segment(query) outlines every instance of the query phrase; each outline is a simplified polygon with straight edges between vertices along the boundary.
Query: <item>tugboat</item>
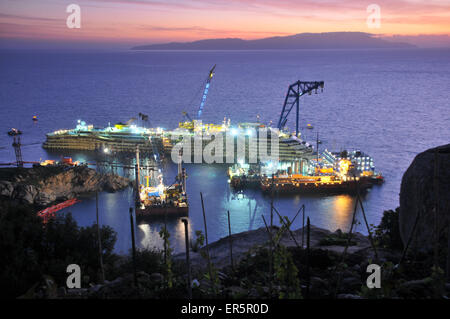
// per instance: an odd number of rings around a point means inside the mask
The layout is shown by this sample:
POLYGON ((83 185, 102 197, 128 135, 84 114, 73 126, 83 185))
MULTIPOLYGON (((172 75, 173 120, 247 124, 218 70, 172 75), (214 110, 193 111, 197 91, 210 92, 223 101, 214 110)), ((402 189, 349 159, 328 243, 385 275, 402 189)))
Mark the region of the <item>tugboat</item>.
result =
POLYGON ((9 132, 8 130, 8 135, 11 136, 15 136, 23 134, 21 133, 23 132, 15 128, 12 128, 9 132))
POLYGON ((364 173, 361 177, 361 179, 365 179, 369 181, 371 183, 376 185, 380 185, 384 183, 384 178, 382 174, 380 173, 375 173, 371 175, 364 175, 364 173))

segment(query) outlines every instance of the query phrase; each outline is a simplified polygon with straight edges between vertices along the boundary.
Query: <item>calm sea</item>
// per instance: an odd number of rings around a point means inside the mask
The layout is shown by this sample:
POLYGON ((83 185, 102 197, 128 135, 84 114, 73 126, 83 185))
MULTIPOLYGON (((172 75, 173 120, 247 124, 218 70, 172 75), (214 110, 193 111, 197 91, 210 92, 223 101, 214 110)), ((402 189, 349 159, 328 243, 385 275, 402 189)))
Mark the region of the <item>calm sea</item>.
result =
MULTIPOLYGON (((264 123, 277 122, 288 86, 298 80, 325 80, 324 92, 303 97, 301 101, 301 126, 311 123, 315 130, 305 130, 304 138, 313 142, 318 130, 323 143, 320 147, 335 150, 357 148, 371 155, 377 168, 385 176, 386 184, 372 189, 362 200, 370 223, 378 224, 384 210, 398 207, 401 177, 417 153, 450 142, 450 49, 408 50, 314 51, 148 52, 0 52, 0 162, 14 161, 14 152, 6 132, 13 127, 22 129, 23 160, 58 159, 62 155, 70 155, 76 160, 89 161, 94 155, 74 152, 48 153, 41 146, 47 132, 74 127, 78 119, 100 126, 127 120, 141 112, 150 115, 150 125, 169 129, 177 126, 184 110, 194 116, 200 104, 202 85, 210 68, 218 64, 203 115, 204 122, 220 122, 228 116, 233 123, 255 121, 258 114, 264 123), (34 114, 40 119, 36 124, 31 121, 34 114)), ((238 196, 231 192, 227 183, 226 167, 221 165, 203 166, 188 165, 188 193, 190 201, 190 231, 204 230, 199 193, 204 193, 209 239, 213 241, 228 235, 227 210, 231 212, 232 232, 242 232, 263 226, 261 215, 270 216, 270 199, 253 190, 238 196)), ((274 205, 280 213, 292 218, 302 204, 306 204, 306 212, 314 225, 330 229, 348 229, 355 201, 350 195, 335 196, 300 196, 275 198, 274 205)), ((114 228, 118 232, 117 252, 127 252, 131 244, 128 208, 132 202, 131 189, 113 194, 100 194, 100 222, 114 228)), ((160 247, 159 233, 162 223, 138 225, 137 240, 140 247, 160 247)), ((95 198, 83 198, 82 202, 65 211, 71 211, 80 225, 91 225, 95 219, 95 198)), ((180 220, 168 220, 172 243, 178 251, 183 249, 184 235, 180 220)), ((166 162, 163 168, 167 182, 172 182, 177 166, 166 162)), ((301 227, 301 218, 297 218, 293 228, 301 227)), ((355 230, 365 232, 362 222, 355 230)))

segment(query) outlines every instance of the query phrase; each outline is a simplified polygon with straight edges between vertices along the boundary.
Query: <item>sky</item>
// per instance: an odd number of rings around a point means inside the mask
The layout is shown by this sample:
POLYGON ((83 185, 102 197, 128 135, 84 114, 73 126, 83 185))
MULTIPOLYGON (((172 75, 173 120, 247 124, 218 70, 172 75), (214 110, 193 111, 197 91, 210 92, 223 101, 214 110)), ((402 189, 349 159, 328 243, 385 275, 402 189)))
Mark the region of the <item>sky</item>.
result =
POLYGON ((233 38, 254 39, 275 36, 283 36, 307 32, 357 31, 371 33, 424 46, 450 46, 450 0, 254 0, 7 0, 0 0, 0 47, 28 46, 37 47, 50 44, 108 46, 128 46, 169 42, 176 41, 183 42, 214 38, 233 38), (67 28, 66 21, 70 14, 65 11, 69 4, 77 4, 81 9, 81 28, 67 28), (369 28, 367 21, 369 14, 366 8, 371 4, 376 4, 380 9, 380 28, 369 28))

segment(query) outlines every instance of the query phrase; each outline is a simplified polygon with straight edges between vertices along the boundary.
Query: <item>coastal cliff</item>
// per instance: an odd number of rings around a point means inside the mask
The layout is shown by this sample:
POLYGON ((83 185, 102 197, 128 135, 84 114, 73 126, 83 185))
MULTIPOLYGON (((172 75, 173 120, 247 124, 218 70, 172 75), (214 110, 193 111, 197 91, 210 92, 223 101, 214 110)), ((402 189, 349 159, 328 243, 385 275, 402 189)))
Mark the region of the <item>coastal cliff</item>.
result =
POLYGON ((78 195, 100 191, 114 192, 128 187, 130 183, 129 179, 120 176, 109 174, 101 174, 86 166, 42 166, 30 168, 4 168, 0 170, 0 196, 9 200, 13 200, 19 203, 40 206, 47 206, 55 202, 69 199, 77 197, 78 195))

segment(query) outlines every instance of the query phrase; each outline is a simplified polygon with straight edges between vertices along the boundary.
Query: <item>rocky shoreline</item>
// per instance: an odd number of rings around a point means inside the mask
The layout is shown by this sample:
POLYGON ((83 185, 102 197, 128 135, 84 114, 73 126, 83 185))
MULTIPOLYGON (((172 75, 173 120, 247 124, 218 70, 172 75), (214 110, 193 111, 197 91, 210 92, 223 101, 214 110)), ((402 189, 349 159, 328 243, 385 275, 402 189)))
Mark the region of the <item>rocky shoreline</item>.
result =
POLYGON ((101 174, 90 168, 84 165, 78 166, 54 165, 56 166, 39 166, 31 168, 4 168, 0 169, 0 197, 9 201, 13 201, 19 204, 33 205, 39 207, 44 207, 60 201, 75 198, 81 195, 90 193, 103 191, 114 192, 125 188, 130 185, 130 180, 120 176, 109 174, 101 174))

